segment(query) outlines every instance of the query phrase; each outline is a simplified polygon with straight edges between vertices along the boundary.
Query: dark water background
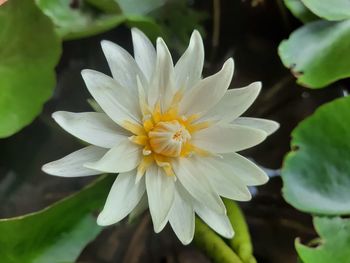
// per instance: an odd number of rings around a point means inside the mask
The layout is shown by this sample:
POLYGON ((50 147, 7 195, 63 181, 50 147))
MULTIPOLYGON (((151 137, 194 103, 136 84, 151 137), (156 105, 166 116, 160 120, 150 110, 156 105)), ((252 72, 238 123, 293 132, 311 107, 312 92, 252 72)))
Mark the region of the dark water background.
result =
MULTIPOLYGON (((242 153, 263 166, 271 169, 278 175, 285 153, 289 151, 290 135, 292 129, 303 119, 309 115, 321 104, 342 95, 341 82, 326 90, 310 90, 296 85, 293 77, 281 63, 277 53, 277 47, 281 40, 287 37, 292 30, 301 25, 285 10, 281 10, 276 1, 266 1, 252 9, 250 1, 228 1, 221 1, 221 25, 219 48, 213 48, 211 41, 212 36, 211 1, 198 1, 194 3, 195 7, 206 12, 210 15, 205 24, 207 35, 205 39, 207 58, 204 73, 204 77, 218 70, 226 58, 233 56, 235 60, 235 73, 231 88, 244 86, 260 79, 263 83, 263 91, 252 107, 245 115, 276 120, 281 124, 281 128, 263 143, 253 149, 242 153)), ((65 42, 63 46, 63 56, 57 68, 57 86, 51 100, 47 102, 41 115, 29 126, 10 138, 0 140, 0 218, 11 217, 38 210, 80 189, 94 178, 57 178, 45 174, 39 169, 44 163, 57 159, 81 147, 80 143, 57 126, 50 116, 54 111, 63 110, 77 112, 92 111, 86 100, 90 97, 79 74, 82 69, 89 68, 110 74, 99 44, 102 39, 112 40, 132 52, 130 30, 123 26, 98 36, 82 40, 65 42)), ((251 202, 241 203, 249 224, 258 262, 267 263, 297 263, 294 247, 294 238, 299 236, 303 240, 307 240, 315 236, 311 222, 311 217, 297 211, 284 202, 281 193, 282 184, 279 176, 272 178, 268 184, 258 188, 257 194, 251 202)), ((78 261, 100 263, 117 262, 174 263, 211 262, 192 245, 185 247, 181 246, 169 227, 159 235, 154 235, 147 215, 138 222, 131 225, 115 226, 107 229, 91 244, 86 248, 78 261)))

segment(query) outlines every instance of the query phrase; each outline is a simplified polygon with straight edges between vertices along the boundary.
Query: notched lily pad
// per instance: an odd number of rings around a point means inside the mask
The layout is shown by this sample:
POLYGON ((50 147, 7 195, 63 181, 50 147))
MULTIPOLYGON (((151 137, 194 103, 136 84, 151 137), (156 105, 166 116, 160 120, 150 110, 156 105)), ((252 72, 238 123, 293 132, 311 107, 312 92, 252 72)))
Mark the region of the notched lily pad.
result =
POLYGON ((302 244, 298 238, 295 243, 297 251, 303 263, 328 263, 333 262, 350 263, 350 219, 345 219, 338 217, 331 218, 323 217, 315 217, 314 220, 314 225, 321 238, 314 240, 315 245, 311 247, 302 244))
POLYGON ((308 23, 292 33, 288 40, 284 40, 280 45, 278 50, 281 60, 286 67, 291 69, 292 73, 296 76, 299 84, 312 88, 322 88, 340 79, 350 77, 350 54, 348 51, 350 44, 350 20, 340 22, 318 21, 308 23))
POLYGON ((292 132, 292 149, 298 146, 298 149, 289 153, 285 159, 282 174, 284 185, 283 191, 284 197, 291 205, 303 211, 317 214, 334 215, 350 215, 350 143, 350 124, 349 120, 350 112, 350 97, 345 97, 326 104, 320 107, 313 115, 301 122, 297 128, 292 132))

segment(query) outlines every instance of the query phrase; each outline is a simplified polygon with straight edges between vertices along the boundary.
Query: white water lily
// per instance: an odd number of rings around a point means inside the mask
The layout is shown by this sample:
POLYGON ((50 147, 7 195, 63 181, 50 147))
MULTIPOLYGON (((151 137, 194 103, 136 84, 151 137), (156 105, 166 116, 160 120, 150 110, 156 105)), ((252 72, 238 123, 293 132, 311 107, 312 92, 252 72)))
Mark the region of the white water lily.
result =
POLYGON ((264 171, 247 159, 236 153, 260 143, 278 128, 278 124, 273 121, 255 118, 239 117, 255 100, 261 88, 261 82, 254 82, 246 87, 228 90, 233 74, 234 66, 233 59, 228 59, 218 73, 202 79, 202 71, 204 60, 204 49, 200 34, 196 30, 192 34, 188 48, 175 65, 165 43, 161 38, 157 38, 156 51, 146 36, 137 29, 131 29, 134 49, 134 58, 121 47, 108 41, 102 41, 102 47, 112 73, 113 78, 93 70, 83 70, 82 75, 88 89, 104 112, 73 113, 60 111, 53 114, 55 121, 68 132, 91 145, 72 153, 61 159, 44 165, 42 170, 51 175, 67 177, 86 176, 104 173, 120 173, 111 189, 103 210, 98 217, 97 223, 104 226, 116 223, 130 214, 137 214, 149 207, 155 232, 160 232, 168 221, 182 244, 189 244, 193 240, 196 213, 212 228, 221 235, 230 239, 234 232, 226 214, 226 210, 220 196, 239 201, 246 201, 252 198, 246 186, 265 184, 268 179, 264 171))

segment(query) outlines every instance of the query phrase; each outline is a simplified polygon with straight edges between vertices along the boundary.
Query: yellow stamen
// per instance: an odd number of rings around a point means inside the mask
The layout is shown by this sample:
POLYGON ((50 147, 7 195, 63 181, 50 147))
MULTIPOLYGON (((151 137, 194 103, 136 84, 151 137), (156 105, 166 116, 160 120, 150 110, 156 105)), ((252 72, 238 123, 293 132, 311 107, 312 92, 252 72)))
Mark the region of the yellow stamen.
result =
POLYGON ((140 125, 126 120, 126 121, 123 122, 122 127, 127 130, 131 132, 136 135, 146 135, 146 133, 143 127, 143 126, 140 125))
POLYGON ((154 126, 154 124, 152 120, 150 119, 148 119, 143 122, 143 126, 146 132, 148 132, 152 130, 154 126))
POLYGON ((153 157, 150 155, 146 156, 144 156, 141 161, 141 162, 138 167, 137 170, 137 177, 142 177, 145 173, 147 169, 154 161, 153 157))
POLYGON ((144 135, 139 135, 137 136, 133 136, 129 137, 130 141, 131 141, 136 144, 143 146, 147 145, 148 143, 148 136, 144 135))

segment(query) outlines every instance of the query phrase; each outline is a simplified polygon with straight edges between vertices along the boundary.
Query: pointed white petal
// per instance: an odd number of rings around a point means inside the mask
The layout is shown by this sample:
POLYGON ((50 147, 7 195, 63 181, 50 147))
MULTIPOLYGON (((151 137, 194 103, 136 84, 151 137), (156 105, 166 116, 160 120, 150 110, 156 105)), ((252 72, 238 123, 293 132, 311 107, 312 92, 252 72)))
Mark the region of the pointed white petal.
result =
POLYGON ((83 165, 84 163, 98 160, 108 151, 103 148, 95 146, 88 146, 72 153, 58 160, 46 164, 41 168, 45 173, 57 176, 68 177, 74 177, 94 175, 100 174, 102 172, 86 168, 83 165))
POLYGON ((183 99, 180 104, 180 111, 182 114, 189 115, 201 113, 202 114, 209 110, 219 102, 224 95, 228 88, 230 84, 233 74, 234 68, 234 64, 233 59, 229 58, 225 63, 220 71, 214 75, 208 77, 204 79, 199 81, 193 88, 186 92, 183 99))
POLYGON ((167 109, 172 99, 173 93, 173 87, 174 70, 172 58, 170 53, 166 45, 162 39, 158 37, 157 42, 157 57, 156 68, 152 78, 148 92, 148 103, 152 108, 160 98, 162 109, 167 109))
POLYGON ((197 132, 193 136, 192 143, 197 146, 210 152, 217 153, 224 153, 240 151, 254 146, 260 143, 265 139, 267 135, 264 131, 248 127, 229 124, 217 124, 197 132))
POLYGON ((233 172, 230 166, 225 166, 220 163, 221 158, 213 157, 207 158, 195 157, 200 165, 198 171, 201 175, 206 177, 210 182, 213 187, 217 192, 221 196, 231 199, 241 201, 247 201, 251 199, 251 195, 244 182, 237 176, 233 172))
POLYGON ((228 90, 219 102, 209 111, 203 116, 202 120, 211 119, 216 120, 220 120, 224 122, 229 122, 235 119, 245 112, 253 103, 257 97, 261 89, 261 82, 254 82, 246 87, 228 90))
MULTIPOLYGON (((133 221, 140 216, 141 216, 142 213, 147 210, 148 206, 148 201, 147 196, 148 195, 144 194, 140 201, 132 211, 129 215, 128 221, 131 222, 133 221)), ((141 177, 140 180, 142 179, 141 177)))
POLYGON ((124 49, 118 45, 114 43, 109 41, 103 40, 101 43, 102 48, 106 58, 112 74, 113 78, 122 86, 128 89, 131 94, 137 94, 137 87, 136 76, 139 76, 144 81, 144 76, 142 72, 136 63, 133 57, 124 49))
POLYGON ((266 132, 268 136, 269 135, 270 135, 276 131, 279 127, 279 123, 276 122, 271 120, 264 119, 258 118, 241 117, 236 119, 232 122, 232 124, 243 125, 241 126, 246 126, 262 130, 266 132))
POLYGON ((204 48, 202 39, 198 31, 194 30, 191 36, 190 42, 188 47, 175 66, 175 87, 177 90, 182 88, 189 89, 193 87, 201 78, 204 61, 204 48))
POLYGON ((97 170, 102 172, 113 173, 118 173, 125 172, 129 171, 133 169, 140 163, 141 155, 141 148, 132 142, 131 143, 127 137, 126 139, 122 140, 119 144, 111 149, 99 160, 95 162, 87 162, 84 166, 88 168, 97 170))
POLYGON ((223 158, 217 161, 229 166, 226 169, 230 169, 235 176, 239 178, 247 185, 261 185, 267 182, 269 178, 264 171, 255 164, 249 160, 242 156, 236 153, 222 154, 223 158))
POLYGON ((54 112, 52 116, 57 123, 65 130, 70 133, 74 136, 91 144, 102 147, 107 148, 111 148, 116 145, 122 140, 126 138, 127 133, 114 122, 104 113, 91 112, 75 113, 62 111, 54 112))
POLYGON ((177 177, 186 190, 197 200, 202 203, 219 213, 225 213, 226 209, 221 199, 212 187, 210 183, 207 178, 202 176, 198 171, 199 165, 195 163, 193 158, 181 158, 178 160, 173 162, 173 166, 177 177))
POLYGON ((129 95, 122 86, 121 87, 118 83, 108 76, 102 73, 92 70, 86 70, 88 69, 82 71, 82 76, 90 93, 110 118, 118 124, 122 125, 125 120, 128 120, 136 122, 140 122, 141 118, 141 114, 139 106, 138 97, 134 95, 135 99, 129 95))
POLYGON ((216 213, 210 209, 203 205, 198 202, 195 202, 195 211, 202 220, 207 224, 215 231, 222 236, 226 238, 232 238, 234 235, 234 231, 230 222, 226 214, 220 214, 216 213))
POLYGON ((155 165, 153 165, 147 169, 146 174, 146 184, 148 199, 149 207, 152 219, 155 233, 159 233, 163 229, 166 224, 168 215, 171 207, 174 200, 174 193, 175 189, 174 178, 167 176, 163 171, 163 169, 155 165))
POLYGON ((135 207, 137 205, 144 194, 145 190, 145 185, 144 180, 138 184, 133 183, 135 182, 136 170, 133 171, 119 174, 114 183, 107 198, 106 202, 102 211, 99 215, 97 219, 98 225, 105 226, 113 224, 118 222, 127 216, 135 207))
POLYGON ((152 75, 155 67, 156 61, 156 52, 154 47, 151 42, 143 32, 136 28, 132 28, 132 36, 135 60, 139 67, 142 71, 147 80, 150 81, 152 75))
POLYGON ((195 227, 195 217, 194 210, 192 206, 192 199, 185 189, 178 183, 176 185, 175 197, 173 205, 169 214, 169 221, 172 228, 176 235, 183 244, 186 245, 190 243, 193 240, 195 227))

